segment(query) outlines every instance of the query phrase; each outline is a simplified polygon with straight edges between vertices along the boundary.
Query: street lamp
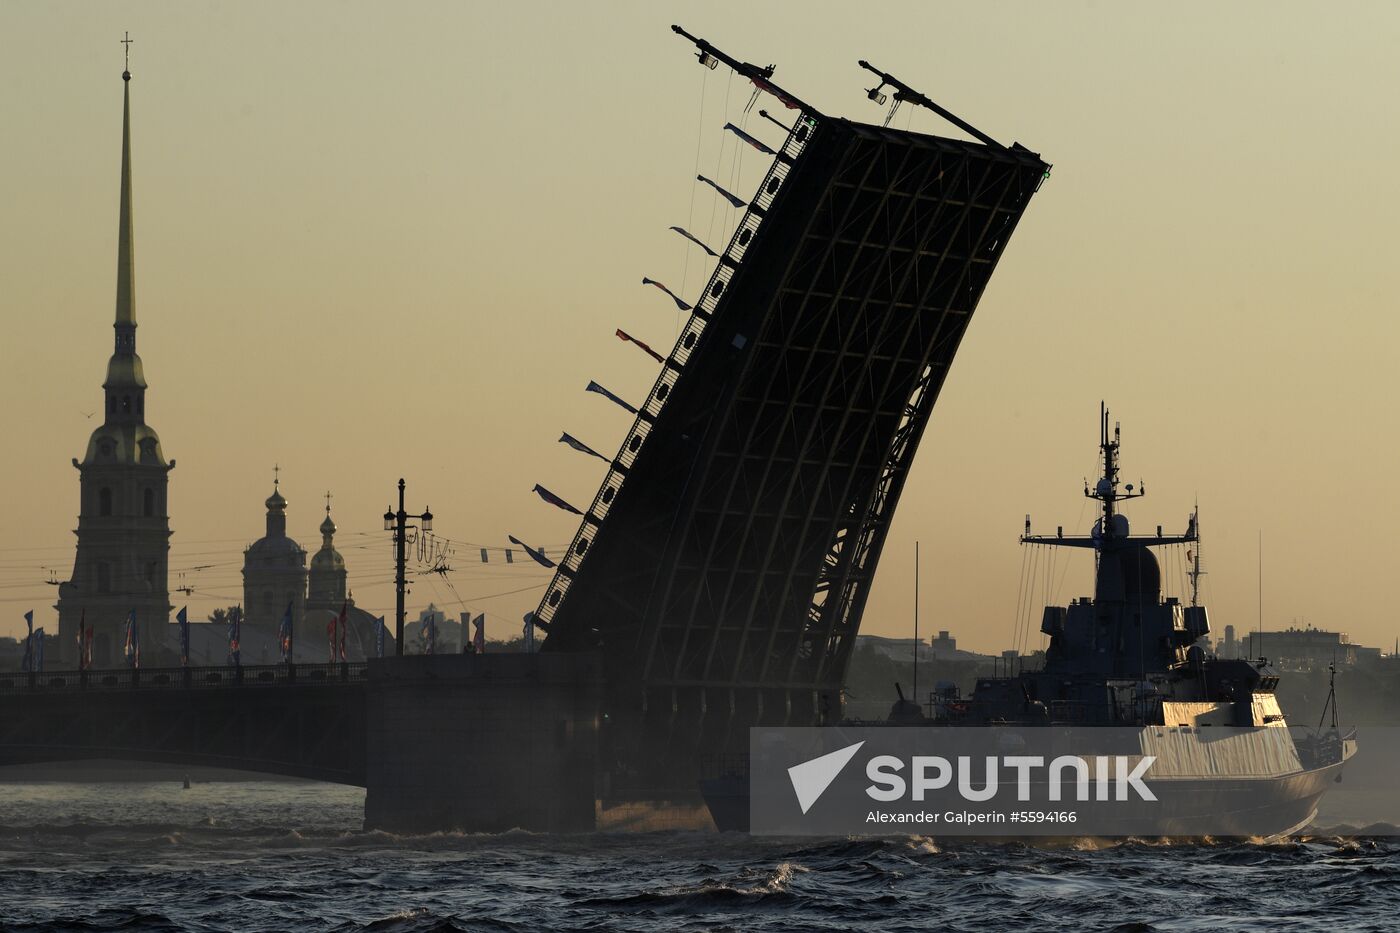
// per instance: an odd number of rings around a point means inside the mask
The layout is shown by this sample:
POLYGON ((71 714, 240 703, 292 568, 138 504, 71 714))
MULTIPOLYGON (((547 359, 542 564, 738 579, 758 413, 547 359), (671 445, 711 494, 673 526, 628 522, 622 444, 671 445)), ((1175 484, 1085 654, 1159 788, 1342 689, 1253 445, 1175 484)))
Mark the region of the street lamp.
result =
POLYGON ((384 513, 384 530, 394 532, 396 571, 396 639, 395 654, 402 657, 404 643, 406 579, 406 538, 408 529, 421 527, 423 532, 432 532, 433 515, 429 509, 420 514, 408 514, 405 509, 405 481, 401 477, 398 483, 398 511, 388 510, 384 513), (420 522, 417 526, 408 524, 410 520, 420 522))

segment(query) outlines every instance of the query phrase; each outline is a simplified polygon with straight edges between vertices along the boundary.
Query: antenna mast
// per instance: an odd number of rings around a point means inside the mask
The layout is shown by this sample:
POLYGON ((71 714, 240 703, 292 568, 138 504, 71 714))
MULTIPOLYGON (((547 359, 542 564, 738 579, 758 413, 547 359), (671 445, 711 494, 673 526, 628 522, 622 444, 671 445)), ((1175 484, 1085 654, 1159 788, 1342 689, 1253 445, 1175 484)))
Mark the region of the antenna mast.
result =
POLYGON ((1188 559, 1191 563, 1191 569, 1189 573, 1191 588, 1191 606, 1199 606, 1199 577, 1207 573, 1201 569, 1201 546, 1199 532, 1199 506, 1198 501, 1192 513, 1190 524, 1190 533, 1195 535, 1195 550, 1188 552, 1188 559))

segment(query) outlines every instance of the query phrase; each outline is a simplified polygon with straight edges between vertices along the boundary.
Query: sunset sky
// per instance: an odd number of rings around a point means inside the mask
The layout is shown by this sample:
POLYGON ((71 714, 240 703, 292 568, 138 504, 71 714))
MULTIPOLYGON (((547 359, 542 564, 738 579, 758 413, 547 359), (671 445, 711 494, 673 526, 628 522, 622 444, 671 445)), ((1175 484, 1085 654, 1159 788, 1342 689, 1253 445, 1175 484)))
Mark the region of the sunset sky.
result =
MULTIPOLYGON (((1137 529, 1181 530, 1199 498, 1212 626, 1251 629, 1258 619, 1262 536, 1264 627, 1316 624, 1389 649, 1400 632, 1392 590, 1400 500, 1397 466, 1400 127, 1395 100, 1400 10, 1396 5, 1015 3, 45 3, 12 0, 0 7, 5 45, 0 170, 0 387, 8 501, 0 527, 0 635, 19 635, 25 609, 54 632, 53 586, 72 572, 79 458, 100 416, 115 286, 123 31, 130 30, 138 345, 150 386, 146 414, 170 458, 171 588, 195 618, 241 599, 241 550, 263 533, 264 505, 279 463, 291 535, 314 552, 328 489, 357 604, 392 615, 391 550, 380 517, 404 475, 412 511, 432 507, 438 534, 459 543, 449 578, 419 577, 408 605, 488 612, 491 637, 512 637, 550 577, 529 562, 480 564, 478 547, 506 548, 508 534, 558 551, 576 523, 529 492, 537 481, 582 508, 593 496, 603 465, 556 442, 562 430, 612 455, 631 417, 583 388, 592 378, 634 403, 646 396, 656 364, 613 336, 618 326, 665 351, 682 323, 672 303, 639 280, 654 276, 693 301, 710 262, 666 228, 681 224, 718 247, 739 217, 692 181, 697 164, 748 197, 766 165, 724 138, 723 123, 742 120, 748 84, 698 67, 674 22, 744 60, 777 64, 776 80, 831 115, 882 122, 855 60, 866 57, 1003 141, 1019 141, 1055 165, 992 278, 938 403, 893 525, 862 632, 904 636, 911 629, 914 541, 922 542, 922 630, 951 629, 961 647, 994 652, 1010 645, 1019 606, 1089 593, 1090 560, 1072 555, 1025 600, 1019 535, 1027 512, 1040 532, 1088 530, 1081 480, 1095 470, 1099 400, 1122 422, 1124 479, 1145 479, 1149 495, 1129 508, 1137 529)), ((932 114, 904 107, 894 126, 958 136, 932 114)), ((779 132, 756 114, 748 129, 773 144, 779 132)))

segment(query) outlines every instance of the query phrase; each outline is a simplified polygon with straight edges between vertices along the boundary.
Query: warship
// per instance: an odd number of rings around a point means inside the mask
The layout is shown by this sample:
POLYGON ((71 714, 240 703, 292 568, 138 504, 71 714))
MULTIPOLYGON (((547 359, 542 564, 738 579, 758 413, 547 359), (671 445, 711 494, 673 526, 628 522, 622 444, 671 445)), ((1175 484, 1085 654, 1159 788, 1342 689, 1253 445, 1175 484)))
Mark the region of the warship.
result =
MULTIPOLYGON (((1088 535, 1033 535, 1028 517, 1020 543, 1090 550, 1096 562, 1094 595, 1072 599, 1067 606, 1044 606, 1040 630, 1049 639, 1041 668, 979 679, 969 696, 948 682, 938 684, 923 705, 900 694, 887 719, 877 722, 847 720, 826 729, 879 725, 894 727, 1001 727, 1024 736, 1028 727, 1104 727, 1105 752, 1156 757, 1152 784, 1162 798, 1150 818, 1168 836, 1284 835, 1311 823, 1323 795, 1357 747, 1354 730, 1345 734, 1337 725, 1335 702, 1330 696, 1331 728, 1291 729, 1274 694, 1280 678, 1265 659, 1225 659, 1211 656, 1207 608, 1199 602, 1200 557, 1198 512, 1193 511, 1182 534, 1133 534, 1121 504, 1144 495, 1143 484, 1119 483, 1120 428, 1110 431, 1107 407, 1100 406, 1101 476, 1083 494, 1098 503, 1098 514, 1088 535), (1153 549, 1189 544, 1189 602, 1162 593, 1162 570, 1153 549)), ((748 776, 741 767, 702 781, 702 792, 719 829, 748 829, 748 776)), ((1144 825, 1145 813, 1119 808, 1110 816, 1126 827, 1144 825)))

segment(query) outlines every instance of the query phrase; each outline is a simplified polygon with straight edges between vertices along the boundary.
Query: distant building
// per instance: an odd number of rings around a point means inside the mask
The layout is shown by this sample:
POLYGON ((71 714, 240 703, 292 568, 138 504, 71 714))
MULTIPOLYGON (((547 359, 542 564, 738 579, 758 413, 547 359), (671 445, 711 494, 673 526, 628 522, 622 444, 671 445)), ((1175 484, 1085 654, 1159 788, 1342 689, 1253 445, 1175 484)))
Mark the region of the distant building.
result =
POLYGON ((80 475, 80 501, 75 562, 71 578, 58 586, 59 657, 50 658, 49 665, 76 666, 78 627, 83 623, 94 633, 92 657, 95 667, 113 666, 122 662, 126 621, 134 613, 140 632, 154 632, 169 619, 168 555, 171 532, 167 512, 167 479, 176 462, 165 459, 157 432, 144 422, 144 400, 147 387, 141 358, 137 356, 129 103, 130 73, 123 72, 124 91, 114 348, 103 385, 102 422, 92 433, 82 460, 72 460, 80 475))
MULTIPOLYGON (((342 635, 346 660, 359 661, 377 654, 375 616, 355 606, 348 584, 348 568, 333 539, 337 529, 331 516, 329 502, 320 529, 323 544, 308 563, 306 549, 286 534, 288 501, 280 492, 280 483, 275 481, 273 494, 267 499, 266 535, 246 548, 244 566, 244 663, 274 663, 281 660, 279 633, 281 622, 290 607, 292 619, 294 660, 300 663, 324 663, 333 659, 331 639, 342 635), (340 632, 338 621, 344 611, 346 631, 340 632), (263 644, 269 646, 265 652, 257 649, 263 644)), ((385 633, 386 654, 393 652, 393 636, 385 633)))
POLYGON ((1352 645, 1348 634, 1309 627, 1301 628, 1291 627, 1281 631, 1255 632, 1246 643, 1248 653, 1255 657, 1267 658, 1273 666, 1283 669, 1305 670, 1323 668, 1334 662, 1339 666, 1353 666, 1357 661, 1356 646, 1352 645))
POLYGON ((288 501, 280 492, 280 484, 275 480, 273 494, 266 499, 266 534, 245 549, 243 570, 244 588, 244 628, 253 632, 271 633, 275 637, 282 619, 290 607, 293 626, 299 629, 305 615, 307 583, 306 550, 286 534, 286 513, 288 501))
POLYGON ((871 635, 857 635, 855 648, 874 651, 898 662, 911 662, 914 657, 914 650, 917 643, 920 661, 931 660, 983 660, 986 656, 956 648, 956 639, 951 636, 949 630, 940 630, 936 637, 927 642, 922 639, 906 638, 894 638, 871 635))

